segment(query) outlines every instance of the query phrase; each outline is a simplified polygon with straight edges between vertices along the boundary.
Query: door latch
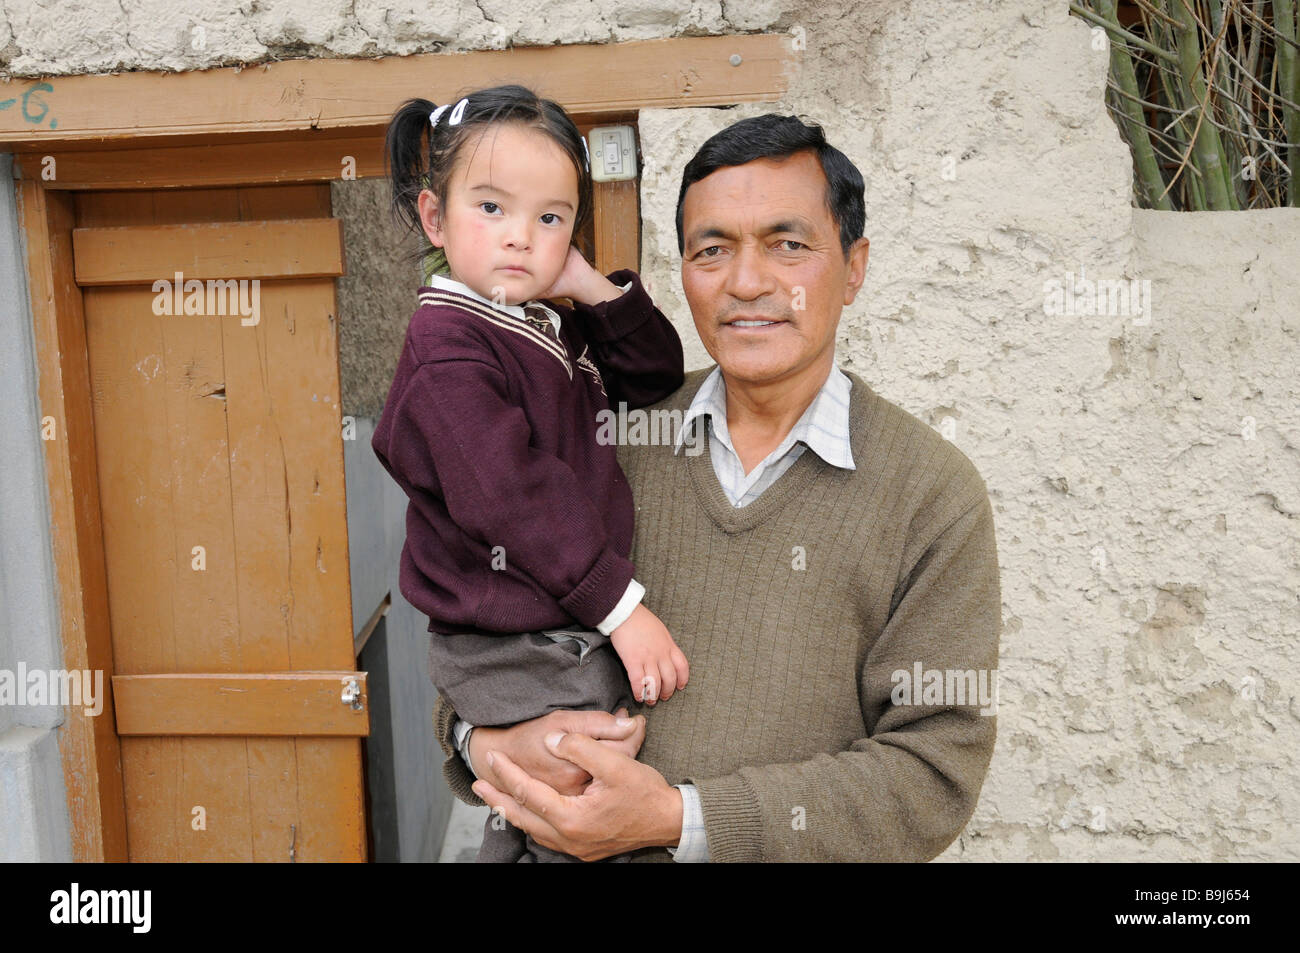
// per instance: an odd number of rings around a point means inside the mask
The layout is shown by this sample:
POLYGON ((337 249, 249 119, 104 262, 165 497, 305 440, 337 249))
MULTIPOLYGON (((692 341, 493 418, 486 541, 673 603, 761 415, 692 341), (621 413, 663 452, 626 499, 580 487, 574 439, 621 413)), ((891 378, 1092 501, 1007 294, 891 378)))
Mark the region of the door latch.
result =
POLYGON ((349 678, 344 680, 341 698, 342 704, 349 705, 355 710, 361 710, 363 707, 359 679, 355 678, 349 678))

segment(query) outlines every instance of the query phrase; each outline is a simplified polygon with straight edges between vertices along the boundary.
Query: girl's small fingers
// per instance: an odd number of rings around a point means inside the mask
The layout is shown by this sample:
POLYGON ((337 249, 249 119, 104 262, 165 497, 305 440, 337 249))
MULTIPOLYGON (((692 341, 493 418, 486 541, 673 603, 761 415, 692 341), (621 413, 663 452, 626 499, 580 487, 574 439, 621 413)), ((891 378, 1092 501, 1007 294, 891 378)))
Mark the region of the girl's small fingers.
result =
POLYGON ((663 659, 658 663, 660 673, 662 680, 662 688, 660 694, 660 698, 665 700, 671 697, 677 687, 677 674, 671 662, 667 659, 663 659))
POLYGON ((678 649, 674 648, 670 654, 671 659, 677 674, 678 680, 678 689, 685 688, 689 677, 689 666, 685 655, 678 649))
POLYGON ((636 699, 652 706, 659 700, 660 694, 657 677, 647 671, 638 682, 634 682, 633 688, 636 699))
POLYGON ((640 700, 641 684, 644 673, 642 665, 638 662, 629 661, 625 663, 627 673, 629 681, 631 693, 634 700, 640 700))

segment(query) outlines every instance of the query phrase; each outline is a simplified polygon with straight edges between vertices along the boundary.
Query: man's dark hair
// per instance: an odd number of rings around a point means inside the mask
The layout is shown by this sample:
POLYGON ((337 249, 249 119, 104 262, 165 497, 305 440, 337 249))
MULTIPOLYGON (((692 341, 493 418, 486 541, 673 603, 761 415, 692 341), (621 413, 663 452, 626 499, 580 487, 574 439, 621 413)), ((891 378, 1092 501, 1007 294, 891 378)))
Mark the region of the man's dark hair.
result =
POLYGON ((827 206, 839 230, 841 247, 846 259, 853 243, 863 236, 865 221, 864 180, 859 170, 844 154, 827 142, 821 127, 815 124, 806 124, 796 117, 767 114, 737 122, 709 138, 685 167, 676 209, 676 225, 679 254, 684 252, 683 216, 684 197, 689 186, 722 168, 741 165, 761 158, 780 159, 808 149, 815 152, 827 181, 827 206))

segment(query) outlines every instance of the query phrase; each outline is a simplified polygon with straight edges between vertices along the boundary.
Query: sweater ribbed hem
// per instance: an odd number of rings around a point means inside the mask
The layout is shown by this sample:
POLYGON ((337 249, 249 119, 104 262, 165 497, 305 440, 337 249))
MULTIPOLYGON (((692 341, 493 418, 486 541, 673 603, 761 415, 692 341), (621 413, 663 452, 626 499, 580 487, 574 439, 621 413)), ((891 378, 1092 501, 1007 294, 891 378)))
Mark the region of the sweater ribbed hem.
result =
POLYGON ((684 783, 691 783, 696 786, 701 804, 709 853, 711 862, 754 863, 763 861, 762 832, 759 798, 749 783, 739 773, 707 780, 684 779, 684 783))
POLYGON ((486 803, 473 792, 472 785, 475 779, 455 747, 453 727, 458 714, 440 695, 436 699, 432 715, 435 736, 447 757, 443 764, 443 775, 452 793, 459 799, 473 806, 482 806, 486 803))
POLYGON ((610 614, 625 593, 634 573, 634 567, 630 561, 607 546, 585 577, 570 594, 559 600, 561 607, 586 627, 593 628, 610 614))

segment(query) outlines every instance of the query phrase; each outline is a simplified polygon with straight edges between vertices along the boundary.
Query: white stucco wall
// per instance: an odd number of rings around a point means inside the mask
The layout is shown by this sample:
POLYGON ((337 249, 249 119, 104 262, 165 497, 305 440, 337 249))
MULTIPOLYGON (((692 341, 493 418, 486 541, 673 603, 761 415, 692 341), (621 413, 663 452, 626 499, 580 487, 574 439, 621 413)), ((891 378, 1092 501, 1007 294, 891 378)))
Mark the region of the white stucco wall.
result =
POLYGON ((688 343, 688 366, 707 364, 680 293, 673 215, 681 168, 704 138, 734 119, 775 108, 817 120, 866 175, 870 262, 865 289, 842 319, 838 358, 886 396, 936 426, 946 425, 987 480, 997 516, 1004 602, 998 746, 980 804, 947 860, 1279 860, 1300 858, 1297 785, 1300 586, 1300 420, 1297 402, 1300 211, 1186 214, 1142 212, 1130 207, 1130 159, 1102 102, 1108 55, 1092 48, 1090 30, 1055 0, 731 3, 643 0, 620 2, 385 4, 370 2, 65 2, 49 8, 6 0, 0 7, 0 67, 20 76, 133 68, 188 69, 301 55, 356 56, 755 30, 794 32, 806 45, 801 72, 783 103, 732 109, 647 110, 641 113, 643 272, 688 343), (1046 314, 1044 284, 1084 273, 1090 278, 1150 281, 1150 316, 1046 314))

